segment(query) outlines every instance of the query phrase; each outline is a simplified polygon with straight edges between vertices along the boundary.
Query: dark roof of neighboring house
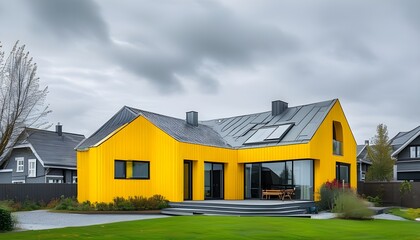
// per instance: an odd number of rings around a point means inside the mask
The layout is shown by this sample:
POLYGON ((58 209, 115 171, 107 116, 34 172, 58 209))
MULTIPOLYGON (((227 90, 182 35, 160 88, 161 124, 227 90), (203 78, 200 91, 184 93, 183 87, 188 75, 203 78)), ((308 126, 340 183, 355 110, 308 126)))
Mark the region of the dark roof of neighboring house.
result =
POLYGON ((394 137, 390 140, 391 146, 392 144, 393 150, 392 157, 394 157, 399 153, 420 135, 420 126, 419 126, 407 132, 400 132, 394 137))
POLYGON ((17 143, 13 149, 17 148, 26 147, 29 143, 36 152, 34 154, 39 156, 40 160, 43 162, 46 167, 51 166, 76 167, 76 151, 73 149, 85 138, 83 135, 71 133, 63 132, 60 137, 57 132, 45 130, 29 128, 26 128, 21 134, 17 143))
POLYGON ((364 144, 366 145, 357 145, 357 161, 359 162, 368 163, 366 164, 371 164, 371 161, 368 156, 368 152, 367 147, 369 145, 364 144))
POLYGON ((88 138, 77 146, 77 150, 83 150, 96 145, 116 130, 125 124, 132 121, 139 116, 143 116, 156 126, 174 138, 182 142, 229 148, 240 148, 247 147, 279 145, 309 142, 334 104, 338 100, 332 100, 299 106, 290 107, 280 114, 272 117, 271 111, 247 115, 199 122, 198 126, 192 126, 187 124, 185 120, 166 116, 125 106, 100 128, 88 138), (256 132, 260 129, 269 128, 290 124, 291 127, 285 131, 281 138, 277 141, 262 142, 255 144, 246 144, 246 141, 256 132))

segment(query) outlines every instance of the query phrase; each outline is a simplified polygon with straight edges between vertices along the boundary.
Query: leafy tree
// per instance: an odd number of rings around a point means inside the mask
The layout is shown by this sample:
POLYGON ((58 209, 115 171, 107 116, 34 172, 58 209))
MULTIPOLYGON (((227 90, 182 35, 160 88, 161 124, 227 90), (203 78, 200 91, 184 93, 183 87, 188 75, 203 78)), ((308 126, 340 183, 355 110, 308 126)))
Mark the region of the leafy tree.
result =
POLYGON ((372 163, 367 172, 366 177, 367 181, 390 181, 393 176, 393 167, 395 163, 394 159, 391 156, 392 151, 392 147, 390 144, 388 136, 387 126, 383 124, 379 124, 377 127, 377 133, 373 140, 373 144, 367 147, 368 152, 368 156, 372 163))
POLYGON ((47 124, 40 120, 50 112, 48 108, 44 103, 48 91, 47 87, 41 89, 39 83, 39 79, 36 75, 37 66, 29 56, 29 52, 25 52, 25 45, 19 46, 17 41, 10 53, 5 59, 5 54, 0 45, 0 157, 9 148, 13 146, 18 135, 24 127, 39 127, 47 124))

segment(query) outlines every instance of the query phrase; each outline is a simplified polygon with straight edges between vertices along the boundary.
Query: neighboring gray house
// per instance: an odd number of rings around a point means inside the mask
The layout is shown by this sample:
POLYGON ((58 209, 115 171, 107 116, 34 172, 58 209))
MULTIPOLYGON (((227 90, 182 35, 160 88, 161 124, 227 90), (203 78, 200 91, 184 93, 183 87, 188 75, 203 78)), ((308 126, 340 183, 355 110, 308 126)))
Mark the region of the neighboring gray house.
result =
POLYGON ((56 125, 56 132, 52 131, 29 128, 25 128, 20 135, 15 146, 10 150, 6 156, 0 163, 0 183, 77 183, 76 158, 76 152, 74 149, 81 141, 85 139, 84 135, 62 132, 62 125, 56 125))
POLYGON ((420 181, 420 126, 410 131, 406 132, 399 132, 395 137, 391 139, 391 144, 393 148, 393 152, 391 156, 396 159, 397 180, 412 180, 418 182, 420 181))
POLYGON ((368 158, 367 147, 369 146, 369 142, 370 141, 366 140, 364 145, 357 145, 357 170, 358 172, 357 177, 358 181, 365 181, 365 176, 368 169, 371 164, 372 164, 370 159, 368 158))

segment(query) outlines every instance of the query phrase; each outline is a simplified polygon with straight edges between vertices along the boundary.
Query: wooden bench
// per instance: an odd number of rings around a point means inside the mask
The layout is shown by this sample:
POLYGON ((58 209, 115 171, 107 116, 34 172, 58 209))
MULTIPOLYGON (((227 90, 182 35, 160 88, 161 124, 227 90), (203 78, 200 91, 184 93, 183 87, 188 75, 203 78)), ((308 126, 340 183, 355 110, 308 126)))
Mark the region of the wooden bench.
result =
POLYGON ((284 194, 283 190, 276 190, 272 189, 274 190, 262 190, 262 198, 265 199, 270 199, 272 195, 273 196, 277 196, 280 199, 284 198, 283 197, 283 192, 284 194))
POLYGON ((293 195, 295 195, 295 190, 293 187, 293 189, 275 190, 274 189, 268 190, 262 190, 262 198, 265 199, 270 199, 272 195, 273 196, 277 196, 279 199, 283 200, 286 198, 292 199, 293 195))

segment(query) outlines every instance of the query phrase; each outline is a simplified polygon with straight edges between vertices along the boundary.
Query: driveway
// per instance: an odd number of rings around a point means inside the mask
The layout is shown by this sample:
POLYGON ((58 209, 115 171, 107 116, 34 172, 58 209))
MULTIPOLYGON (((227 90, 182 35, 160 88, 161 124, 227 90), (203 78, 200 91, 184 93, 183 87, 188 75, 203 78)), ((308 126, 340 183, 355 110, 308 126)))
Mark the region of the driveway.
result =
POLYGON ((35 211, 16 212, 12 214, 17 217, 16 218, 18 222, 17 227, 24 230, 33 230, 48 229, 69 227, 94 225, 101 224, 117 222, 138 220, 142 220, 167 217, 169 216, 156 214, 84 214, 66 213, 62 213, 50 212, 46 210, 37 210, 35 211))

